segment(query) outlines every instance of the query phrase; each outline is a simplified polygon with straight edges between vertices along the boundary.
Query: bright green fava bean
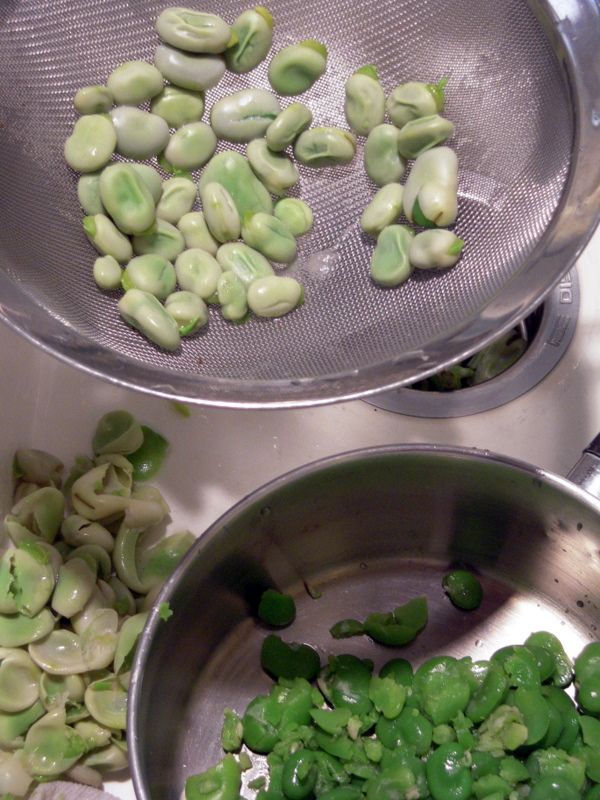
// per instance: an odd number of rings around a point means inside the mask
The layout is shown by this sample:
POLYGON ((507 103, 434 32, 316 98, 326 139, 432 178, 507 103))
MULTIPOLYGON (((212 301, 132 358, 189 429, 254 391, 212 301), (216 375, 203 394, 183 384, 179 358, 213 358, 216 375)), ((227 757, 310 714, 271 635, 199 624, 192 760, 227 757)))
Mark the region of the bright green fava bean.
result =
POLYGON ((276 152, 282 151, 292 144, 300 133, 309 128, 312 123, 313 117, 311 110, 303 103, 298 102, 292 104, 283 110, 269 126, 266 131, 265 136, 269 149, 276 152))
POLYGON ((84 217, 83 224, 84 230, 92 244, 101 254, 113 256, 120 264, 129 261, 133 254, 132 246, 129 240, 114 224, 106 215, 101 214, 84 217))
POLYGON ((247 302, 250 309, 259 316, 266 317, 280 317, 291 311, 304 301, 304 291, 302 286, 294 279, 290 277, 273 275, 259 278, 251 283, 247 292, 247 302))
POLYGON ((156 31, 163 41, 181 50, 197 53, 206 53, 217 54, 226 49, 231 39, 231 30, 229 25, 221 18, 215 15, 181 7, 171 7, 163 10, 156 21, 156 31))
POLYGON ((452 232, 444 229, 435 229, 421 232, 416 235, 410 246, 409 259, 413 267, 420 269, 439 268, 449 267, 456 264, 461 254, 464 242, 452 232))
POLYGON ((111 117, 117 136, 116 150, 122 156, 136 160, 142 161, 158 154, 164 149, 169 140, 169 128, 165 120, 158 116, 131 106, 118 106, 112 110, 111 117))
POLYGON ((236 273, 230 270, 226 270, 221 275, 218 282, 217 290, 218 300, 221 305, 221 311, 222 315, 225 319, 237 322, 243 321, 247 317, 248 311, 248 306, 246 297, 247 293, 246 286, 236 273))
POLYGON ((177 324, 154 295, 135 288, 127 291, 118 303, 119 311, 124 320, 137 329, 153 342, 167 350, 176 350, 180 344, 180 336, 177 324))
POLYGON ((111 72, 107 80, 107 87, 112 94, 116 104, 130 106, 138 106, 150 100, 160 92, 164 86, 163 76, 155 66, 144 61, 129 61, 118 66, 111 72))
POLYGON ((188 291, 178 291, 168 296, 165 301, 165 308, 167 312, 176 322, 181 336, 191 335, 195 333, 208 322, 208 311, 205 303, 198 295, 188 291))
POLYGON ((426 151, 416 159, 411 169, 405 185, 403 204, 404 213, 410 222, 428 227, 447 227, 456 221, 458 202, 457 194, 458 186, 458 162, 455 152, 446 146, 439 146, 426 151))
POLYGON ((272 43, 273 19, 270 13, 265 7, 258 6, 252 9, 248 9, 238 16, 232 25, 232 31, 237 37, 237 41, 229 47, 224 54, 227 67, 230 71, 238 74, 248 72, 262 62, 268 53, 272 43))
POLYGON ((275 275, 273 268, 267 259, 257 251, 242 242, 224 243, 218 250, 216 257, 224 272, 233 271, 247 287, 258 278, 275 275))
POLYGON ((171 137, 164 151, 164 156, 173 166, 183 170, 194 170, 204 166, 213 155, 217 145, 217 138, 211 127, 202 121, 182 125, 171 137))
POLYGON ((185 800, 238 800, 241 787, 241 768, 238 762, 232 754, 227 754, 218 764, 199 774, 190 776, 185 782, 185 800))
POLYGON ((122 285, 125 291, 135 288, 151 294, 160 300, 164 299, 176 289, 176 276, 174 267, 166 257, 156 254, 145 254, 132 259, 124 270, 122 278, 122 285))
POLYGON ((176 225, 184 237, 186 248, 191 249, 199 249, 204 250, 214 256, 218 250, 219 244, 212 235, 209 230, 202 212, 196 212, 192 211, 184 215, 176 225))
POLYGON ((465 751, 458 743, 448 743, 439 746, 429 757, 426 763, 426 772, 429 788, 434 800, 466 800, 471 797, 473 781, 469 768, 464 761, 465 751))
POLYGON ((89 114, 78 119, 74 126, 71 134, 67 139, 64 146, 64 155, 68 165, 73 169, 80 172, 93 172, 100 169, 108 163, 114 151, 118 141, 116 128, 111 120, 101 114, 89 114))
POLYGON ((296 184, 299 178, 298 169, 291 159, 283 153, 270 151, 266 139, 255 139, 247 145, 247 157, 251 167, 257 176, 270 192, 275 195, 283 196, 287 190, 296 184))
POLYGON ((282 222, 295 237, 301 236, 309 231, 313 225, 313 213, 309 206, 302 200, 298 198, 283 198, 275 203, 273 212, 274 216, 282 222))
POLYGON ((282 95, 296 95, 307 91, 326 70, 327 58, 327 51, 324 45, 314 40, 307 40, 297 44, 288 46, 279 51, 271 60, 268 70, 268 79, 275 91, 282 95))
POLYGON ((157 218, 156 223, 151 230, 146 233, 132 237, 133 252, 137 255, 143 255, 151 253, 161 255, 173 262, 177 257, 185 248, 185 242, 182 234, 176 227, 164 220, 157 218))
POLYGON ((216 86, 222 78, 225 71, 225 63, 221 55, 201 54, 191 54, 163 43, 156 49, 154 61, 155 65, 163 75, 165 79, 176 86, 194 91, 204 91, 216 86))
POLYGON ((247 213, 263 211, 267 213, 272 213, 273 205, 271 197, 267 189, 255 175, 246 159, 239 153, 235 151, 224 151, 214 156, 205 167, 198 183, 200 194, 204 186, 212 182, 220 183, 230 194, 241 218, 247 213))
POLYGON ((92 86, 84 87, 77 92, 74 98, 74 105, 77 112, 83 115, 96 114, 102 114, 108 112, 111 108, 113 104, 113 98, 111 92, 104 86, 98 85, 92 86))
POLYGON ((481 603, 483 594, 481 585, 478 579, 471 573, 465 570, 453 570, 444 577, 442 581, 442 586, 454 604, 458 607, 466 610, 477 608, 481 603))
POLYGON ((266 671, 278 678, 281 677, 290 679, 297 678, 304 678, 310 681, 316 676, 320 668, 320 661, 317 651, 308 645, 294 642, 289 643, 285 642, 274 633, 264 638, 261 650, 261 664, 266 671))
POLYGON ((283 223, 274 216, 260 212, 256 214, 249 214, 244 217, 241 233, 244 242, 260 252, 267 258, 278 263, 291 263, 296 256, 297 248, 295 239, 283 223))
POLYGON ((372 129, 367 138, 364 150, 364 163, 366 172, 373 182, 380 186, 393 182, 398 182, 403 176, 406 170, 406 161, 398 151, 398 141, 399 131, 395 126, 387 124, 381 124, 372 129))
POLYGON ((272 92, 262 89, 246 89, 234 93, 218 100, 213 106, 210 114, 211 126, 218 138, 232 142, 248 142, 256 138, 262 137, 271 123, 279 115, 281 108, 278 99, 272 92))
POLYGON ((99 288, 106 290, 117 290, 121 285, 122 271, 120 265, 113 256, 102 256, 96 259, 93 266, 93 276, 95 281, 99 288))
POLYGON ((386 97, 374 66, 368 66, 357 70, 345 83, 345 98, 344 109, 347 122, 352 131, 358 135, 368 135, 372 129, 384 122, 386 97))
POLYGON ((394 224, 388 226, 381 231, 377 238, 377 244, 372 256, 370 264, 370 274, 374 281, 381 285, 391 287, 399 285, 410 277, 412 270, 412 266, 409 260, 409 249, 415 233, 407 226, 394 224))
POLYGON ((172 224, 177 224, 183 215, 190 212, 197 198, 197 189, 195 183, 186 178, 174 177, 163 182, 161 197, 156 206, 156 217, 164 220, 172 224))
POLYGON ((134 234, 141 233, 149 228, 153 223, 156 216, 154 199, 147 185, 131 167, 127 164, 119 162, 108 166, 100 173, 99 184, 100 197, 104 206, 118 228, 125 234, 134 234))
POLYGON ((420 82, 412 82, 400 85, 391 92, 387 99, 386 106, 388 114, 393 124, 400 128, 412 120, 442 112, 444 105, 444 89, 447 79, 442 79, 439 84, 433 85, 420 82))
POLYGON ((294 147, 294 155, 301 164, 313 167, 320 167, 345 164, 349 163, 354 157, 356 149, 356 139, 352 133, 339 128, 327 127, 318 127, 304 131, 296 140, 294 147))
POLYGON ((397 183, 388 183, 378 190, 361 216, 360 224, 363 231, 376 238, 384 228, 396 222, 402 212, 403 185, 397 183))
POLYGON ((296 608, 293 596, 282 593, 274 589, 267 589, 262 594, 258 608, 258 615, 260 619, 270 625, 283 626, 291 624, 295 618, 296 612, 296 608))
POLYGON ((201 120, 205 109, 204 92, 194 91, 171 85, 167 85, 150 103, 150 112, 163 118, 169 126, 176 129, 184 125, 201 120))
POLYGON ((213 297, 217 290, 222 271, 219 262, 208 252, 199 248, 192 248, 186 250, 178 256, 175 262, 175 271, 178 284, 183 290, 192 292, 206 301, 213 297))
POLYGON ((414 159, 430 148, 442 143, 453 135, 455 126, 452 122, 436 114, 414 120, 403 126, 398 135, 398 149, 403 158, 414 159))
POLYGON ((203 185, 200 191, 200 197, 204 213, 204 218, 211 233, 217 241, 224 243, 238 239, 241 231, 241 221, 239 213, 228 190, 219 183, 214 182, 203 185))

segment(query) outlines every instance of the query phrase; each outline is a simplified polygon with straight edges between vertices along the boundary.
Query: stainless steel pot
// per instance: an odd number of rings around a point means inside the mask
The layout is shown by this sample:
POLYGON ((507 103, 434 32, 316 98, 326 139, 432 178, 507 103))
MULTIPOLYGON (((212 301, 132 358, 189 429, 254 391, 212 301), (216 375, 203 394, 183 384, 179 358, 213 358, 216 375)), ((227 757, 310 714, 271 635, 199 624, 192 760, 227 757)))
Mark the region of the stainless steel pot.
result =
POLYGON ((133 781, 139 800, 179 799, 185 778, 220 759, 220 733, 224 707, 243 712, 248 701, 271 685, 258 664, 265 627, 251 614, 264 588, 273 587, 294 594, 299 614, 282 638, 314 644, 321 654, 351 652, 380 664, 398 652, 416 664, 435 653, 488 657, 501 645, 519 643, 533 630, 548 630, 556 634, 573 656, 595 637, 600 620, 600 507, 599 436, 567 479, 511 459, 471 449, 400 445, 373 448, 332 457, 289 473, 249 496, 216 522, 200 539, 164 588, 158 602, 168 602, 174 615, 165 623, 155 607, 139 643, 131 681, 128 724, 133 781), (364 618, 370 611, 386 611, 420 594, 428 595, 430 614, 428 625, 412 644, 400 650, 377 645, 366 639, 333 640, 328 628, 343 617, 364 618), (464 565, 479 574, 485 597, 477 611, 463 612, 452 606, 440 586, 443 574, 453 565, 464 565))

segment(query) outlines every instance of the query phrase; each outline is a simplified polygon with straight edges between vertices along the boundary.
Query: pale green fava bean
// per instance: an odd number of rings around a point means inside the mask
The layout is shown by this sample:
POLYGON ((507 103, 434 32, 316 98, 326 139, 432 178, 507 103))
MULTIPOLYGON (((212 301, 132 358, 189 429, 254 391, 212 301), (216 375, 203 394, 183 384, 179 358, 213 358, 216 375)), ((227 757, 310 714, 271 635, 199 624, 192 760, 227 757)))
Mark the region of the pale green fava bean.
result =
POLYGON ((117 680, 105 680, 101 679, 90 684, 86 690, 85 697, 85 703, 91 716, 101 724, 113 729, 125 730, 126 726, 126 714, 127 692, 117 680))
POLYGON ((425 151, 444 142, 453 135, 455 127, 452 122, 436 114, 408 122, 400 131, 398 135, 398 149, 401 155, 406 158, 415 159, 425 151))
POLYGON ((299 179, 299 171, 293 161, 283 153, 270 151, 266 139, 255 139, 247 145, 247 157, 252 169, 271 194, 283 196, 287 190, 296 184, 299 179))
POLYGON ((248 142, 256 138, 262 137, 273 120, 279 115, 281 108, 277 97, 270 91, 263 89, 244 89, 220 99, 212 106, 210 114, 211 127, 218 138, 231 142, 248 142))
POLYGON ((364 161, 365 169, 370 179, 379 186, 398 181, 402 178, 406 170, 406 161, 398 151, 398 142, 399 130, 393 125, 383 123, 375 127, 369 134, 365 143, 364 154, 364 161))
POLYGON ((184 125, 201 120, 205 109, 204 93, 200 91, 195 91, 171 85, 167 85, 150 103, 150 112, 163 118, 171 128, 177 129, 184 125))
POLYGON ((217 145, 217 138, 212 128, 201 120, 182 125, 171 137, 164 151, 164 156, 172 166, 185 170, 194 170, 204 166, 213 155, 217 145))
POLYGON ((194 91, 204 91, 216 86, 224 75, 225 69, 225 62, 221 55, 201 54, 190 54, 163 43, 155 50, 154 64, 162 74, 170 83, 182 88, 194 91))
POLYGON ((214 256, 218 250, 219 244, 212 235, 209 230, 202 212, 192 211, 183 216, 176 225, 184 237, 185 245, 187 249, 199 249, 204 250, 214 256))
POLYGON ((133 255, 132 245, 130 241, 114 224, 106 215, 102 214, 88 216, 83 219, 83 228, 90 241, 98 251, 103 255, 112 255, 120 264, 128 261, 133 255))
POLYGON ((121 287, 122 270, 116 259, 110 255, 98 257, 95 261, 93 267, 93 276, 96 283, 101 289, 108 290, 115 290, 121 287))
POLYGON ((164 181, 163 184, 161 197, 156 206, 156 217, 164 220, 172 224, 176 225, 183 215, 190 212, 197 198, 197 189, 195 183, 186 178, 176 177, 164 181))
POLYGON ((98 85, 80 88, 75 95, 74 100, 74 104, 76 111, 82 115, 99 114, 107 113, 111 108, 113 104, 113 97, 107 86, 98 85))
POLYGON ((309 128, 312 123, 313 117, 311 110, 303 103, 298 102, 292 104, 283 110, 269 126, 266 131, 265 136, 269 149, 276 152, 282 151, 292 144, 300 133, 309 128))
POLYGON ((215 295, 222 272, 220 264, 212 254, 200 248, 189 248, 179 255, 175 263, 175 270, 178 284, 183 290, 192 292, 207 301, 215 295))
POLYGON ((188 291, 178 291, 168 296, 165 301, 165 308, 167 312, 176 322, 181 336, 191 335, 195 333, 208 322, 208 311, 205 302, 198 295, 188 291))
POLYGON ((259 316, 268 317, 279 317, 287 314, 303 302, 304 298, 304 291, 302 286, 292 277, 272 275, 257 279, 248 288, 247 299, 248 305, 253 312, 259 316))
POLYGON ((314 216, 312 211, 305 201, 298 198, 282 198, 275 204, 273 213, 288 229, 295 238, 308 232, 313 227, 314 216))
POLYGON ((416 235, 410 246, 409 257, 412 266, 419 269, 426 269, 439 267, 443 268, 453 266, 459 260, 464 243, 453 232, 443 229, 435 229, 421 232, 416 235))
POLYGON ((264 7, 258 6, 251 9, 247 9, 238 16, 232 25, 232 32, 237 36, 237 41, 228 47, 224 54, 227 67, 230 71, 239 74, 248 72, 262 62, 268 53, 272 43, 273 19, 271 13, 264 7))
POLYGON ((59 574, 52 598, 51 606, 56 613, 68 619, 76 613, 81 611, 91 596, 96 583, 96 575, 82 558, 73 558, 64 564, 59 570, 59 574))
POLYGON ((182 7, 170 7, 164 9, 157 18, 156 25, 156 30, 161 39, 172 46, 188 52, 217 54, 225 50, 231 39, 231 30, 229 25, 221 18, 215 15, 182 7))
POLYGON ((0 612, 4 614, 21 613, 29 617, 33 617, 41 611, 50 597, 54 587, 54 574, 48 558, 36 557, 36 553, 31 553, 24 549, 11 549, 4 553, 0 562, 0 612))
POLYGON ((224 272, 233 271, 242 281, 247 286, 260 277, 264 277, 275 274, 270 262, 260 253, 244 243, 235 242, 223 244, 219 249, 216 257, 224 272))
POLYGON ((200 197, 204 213, 205 220, 210 231, 216 240, 222 243, 233 241, 239 238, 241 230, 241 221, 239 213, 228 190, 219 183, 214 182, 203 185, 200 191, 200 197))
POLYGON ((268 70, 268 79, 275 91, 283 95, 296 95, 307 91, 326 70, 327 58, 327 51, 324 45, 314 40, 306 40, 299 43, 285 47, 276 54, 271 61, 268 70))
POLYGON ((376 238, 383 229, 397 221, 402 212, 403 186, 398 183, 388 183, 378 190, 361 216, 360 224, 363 231, 376 238))
POLYGON ((133 252, 137 255, 154 254, 161 255, 173 262, 177 257, 185 248, 185 241, 181 232, 173 225, 165 220, 157 218, 156 223, 149 231, 143 234, 132 237, 131 243, 133 248, 133 252))
POLYGON ((250 212, 264 211, 272 214, 273 204, 271 196, 267 189, 255 175, 246 159, 239 153, 235 151, 224 151, 214 156, 205 167, 198 183, 200 194, 205 185, 212 182, 219 183, 227 189, 241 217, 250 212))
POLYGON ((40 688, 39 684, 42 673, 24 649, 6 649, 2 657, 2 662, 0 666, 0 711, 7 713, 14 713, 26 710, 37 701, 40 695, 40 688))
POLYGON ((61 526, 61 533, 65 542, 75 548, 87 544, 96 544, 100 546, 109 553, 114 549, 114 540, 112 534, 103 526, 97 522, 91 522, 81 515, 75 514, 71 514, 65 518, 61 526))
POLYGON ((374 66, 370 65, 357 70, 345 83, 345 96, 344 109, 347 122, 352 131, 358 135, 368 135, 372 129, 384 122, 386 97, 374 66))
POLYGON ((170 134, 168 125, 162 118, 134 106, 117 106, 111 112, 111 118, 117 135, 116 150, 122 156, 135 160, 142 161, 155 156, 163 150, 168 143, 170 134))
POLYGON ((441 112, 444 105, 444 86, 448 79, 443 79, 439 84, 433 85, 420 82, 411 82, 397 86, 389 95, 386 102, 386 109, 393 124, 400 128, 412 120, 441 112))
POLYGON ((86 215, 105 214, 106 210, 103 205, 100 197, 99 182, 101 171, 83 174, 79 179, 77 189, 78 199, 86 215))
POLYGON ((82 117, 76 121, 71 134, 67 139, 64 146, 64 155, 68 165, 74 170, 85 173, 97 171, 108 163, 115 149, 118 140, 116 128, 111 119, 99 114, 91 114, 82 117))
POLYGON ((256 214, 249 214, 244 217, 241 234, 245 243, 261 253, 267 258, 278 263, 291 263, 297 255, 297 245, 294 237, 280 220, 274 216, 260 212, 256 214))
POLYGON ((174 268, 171 262, 163 256, 156 254, 145 254, 134 258, 129 262, 122 275, 122 285, 125 291, 136 288, 153 295, 159 300, 163 300, 174 291, 176 284, 176 277, 174 268))
POLYGON ((129 289, 119 302, 119 311, 124 320, 137 329, 153 342, 166 350, 176 350, 180 344, 180 337, 177 325, 155 296, 138 289, 129 289))
POLYGON ((403 209, 408 220, 418 225, 446 227, 456 222, 458 203, 458 162, 455 152, 448 147, 443 145, 426 151, 416 159, 411 169, 406 182, 403 199, 403 209))
POLYGON ((160 198, 162 191, 162 177, 152 166, 145 164, 134 162, 129 163, 130 168, 134 170, 144 182, 148 188, 152 196, 155 203, 157 203, 160 198))
POLYGON ((54 618, 48 608, 44 608, 32 618, 21 614, 1 615, 0 620, 0 647, 19 647, 46 637, 54 629, 54 618))
POLYGON ((316 127, 303 132, 296 140, 294 144, 294 156, 299 163, 312 167, 320 167, 346 164, 353 160, 356 150, 356 139, 352 133, 335 127, 316 127))
POLYGON ((217 291, 218 295, 218 300, 221 305, 221 313, 224 318, 236 322, 243 321, 246 317, 248 313, 248 306, 246 297, 247 293, 246 285, 236 273, 230 270, 225 270, 219 278, 217 291))
POLYGON ((108 166, 100 173, 99 184, 100 197, 105 208, 119 230, 126 234, 138 234, 148 229, 153 223, 156 216, 154 199, 148 187, 135 170, 125 163, 118 162, 108 166))
POLYGON ((10 749, 19 748, 22 753, 22 749, 24 742, 24 736, 33 723, 45 714, 45 710, 43 704, 38 700, 28 708, 20 712, 6 713, 0 713, 0 744, 3 748, 10 749))
POLYGON ((112 94, 116 104, 130 106, 138 106, 148 101, 162 91, 164 84, 163 76, 155 66, 144 61, 128 61, 115 68, 110 74, 107 80, 107 87, 112 94))
POLYGON ((66 724, 66 712, 63 707, 50 712, 33 724, 27 733, 23 750, 24 762, 31 774, 45 778, 57 776, 73 766, 86 751, 85 741, 78 735, 74 729, 66 724))
POLYGON ((377 243, 371 259, 370 270, 371 276, 375 282, 383 286, 390 287, 396 286, 408 279, 412 272, 412 266, 409 260, 409 249, 414 236, 412 229, 404 225, 390 225, 382 230, 377 239, 377 243))

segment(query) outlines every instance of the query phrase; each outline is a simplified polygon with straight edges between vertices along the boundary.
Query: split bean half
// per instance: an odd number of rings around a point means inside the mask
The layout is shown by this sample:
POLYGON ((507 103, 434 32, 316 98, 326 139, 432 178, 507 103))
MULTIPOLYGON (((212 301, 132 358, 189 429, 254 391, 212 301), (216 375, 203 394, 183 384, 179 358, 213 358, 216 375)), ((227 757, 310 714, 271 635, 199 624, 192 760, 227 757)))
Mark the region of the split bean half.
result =
POLYGON ((259 316, 268 317, 280 317, 290 312, 304 301, 304 289, 295 279, 287 276, 272 275, 257 279, 249 285, 247 293, 247 302, 250 309, 259 316))
POLYGON ((240 215, 229 192, 221 183, 212 182, 203 185, 199 192, 206 223, 211 233, 216 240, 222 243, 233 241, 239 238, 241 230, 241 222, 240 215))
POLYGON ((214 256, 218 249, 219 243, 210 232, 206 223, 203 213, 198 211, 191 211, 181 217, 177 225, 184 238, 186 248, 190 249, 194 249, 198 248, 206 251, 214 256))
POLYGON ((175 262, 175 270, 178 284, 183 290, 195 293, 205 301, 209 301, 217 291, 222 271, 220 264, 209 252, 199 248, 190 248, 180 254, 175 262))
POLYGON ((99 192, 102 203, 120 231, 126 234, 135 234, 144 232, 154 223, 156 216, 154 199, 147 185, 134 169, 125 163, 117 162, 106 167, 101 173, 99 179, 99 192))
POLYGON ((145 254, 134 258, 129 262, 122 275, 122 285, 125 291, 135 288, 151 294, 162 301, 176 289, 176 277, 175 270, 171 262, 162 255, 154 254, 145 254))
POLYGON ((215 155, 203 169, 198 185, 200 195, 205 185, 214 182, 221 184, 230 194, 241 218, 247 213, 262 211, 272 214, 273 206, 271 196, 266 188, 253 172, 247 160, 239 152, 229 150, 221 152, 215 155))
POLYGON ((196 185, 193 181, 186 178, 178 177, 174 177, 164 181, 162 185, 162 191, 161 196, 156 206, 156 217, 175 225, 177 224, 183 215, 190 212, 197 198, 197 189, 196 185))
POLYGON ((444 87, 448 79, 442 79, 438 84, 434 85, 421 82, 411 82, 399 85, 389 94, 386 103, 387 112, 393 124, 400 128, 412 120, 439 113, 443 110, 445 99, 444 87))
POLYGON ((74 104, 76 111, 82 115, 97 114, 103 114, 108 112, 111 108, 113 104, 113 99, 112 95, 106 86, 98 85, 84 87, 78 90, 74 98, 74 104))

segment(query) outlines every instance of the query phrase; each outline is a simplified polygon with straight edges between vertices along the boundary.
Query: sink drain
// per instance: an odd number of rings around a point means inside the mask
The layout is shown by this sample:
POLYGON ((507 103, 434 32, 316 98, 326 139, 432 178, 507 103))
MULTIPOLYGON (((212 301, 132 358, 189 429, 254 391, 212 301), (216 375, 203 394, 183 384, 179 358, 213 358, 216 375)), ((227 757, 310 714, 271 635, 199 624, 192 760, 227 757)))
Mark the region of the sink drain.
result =
POLYGON ((524 321, 529 343, 525 351, 518 361, 500 375, 482 384, 447 392, 425 391, 406 387, 374 396, 364 401, 381 409, 416 417, 437 418, 447 418, 471 415, 499 407, 525 394, 549 374, 563 356, 572 338, 576 325, 579 308, 579 286, 576 270, 567 273, 542 305, 524 321))

